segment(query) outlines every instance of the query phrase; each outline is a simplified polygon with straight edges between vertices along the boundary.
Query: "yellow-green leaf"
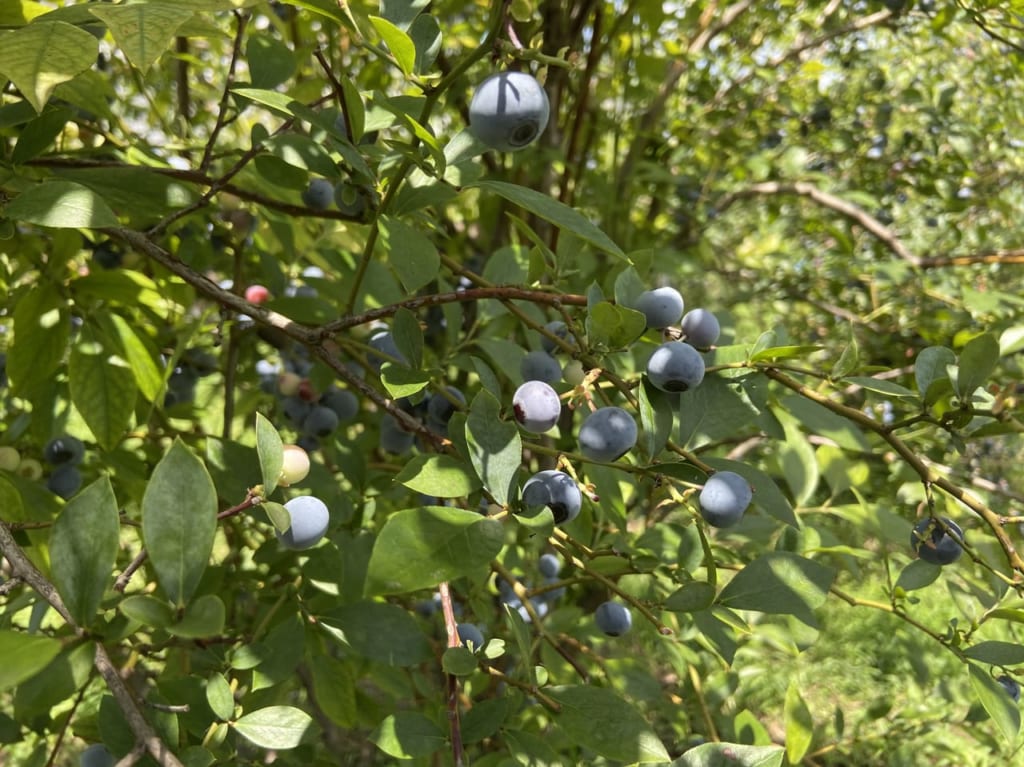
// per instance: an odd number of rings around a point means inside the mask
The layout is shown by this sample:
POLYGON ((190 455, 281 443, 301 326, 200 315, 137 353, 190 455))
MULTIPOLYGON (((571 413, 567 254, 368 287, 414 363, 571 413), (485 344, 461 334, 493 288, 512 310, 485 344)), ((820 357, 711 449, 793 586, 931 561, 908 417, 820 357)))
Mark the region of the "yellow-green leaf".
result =
POLYGON ((77 75, 89 69, 97 61, 98 41, 90 33, 71 24, 58 21, 38 21, 0 35, 0 73, 10 79, 26 97, 37 111, 41 112, 57 85, 71 80, 77 75))

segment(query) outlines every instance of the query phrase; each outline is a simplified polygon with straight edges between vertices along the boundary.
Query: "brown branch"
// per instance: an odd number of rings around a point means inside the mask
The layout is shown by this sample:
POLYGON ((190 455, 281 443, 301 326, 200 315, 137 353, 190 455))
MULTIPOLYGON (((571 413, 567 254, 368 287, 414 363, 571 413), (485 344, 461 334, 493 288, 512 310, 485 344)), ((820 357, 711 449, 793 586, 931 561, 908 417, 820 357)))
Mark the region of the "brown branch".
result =
MULTIPOLYGON (((446 705, 455 767, 461 767, 464 763, 463 747, 459 715, 458 692, 458 678, 453 674, 446 674, 446 705)), ((446 581, 439 584, 439 595, 445 622, 447 637, 447 647, 452 648, 461 646, 449 585, 446 581)))
POLYGON ((211 162, 215 145, 220 133, 225 126, 228 101, 231 89, 234 82, 237 64, 241 56, 241 45, 249 19, 249 15, 235 11, 234 14, 237 20, 237 26, 225 79, 223 90, 218 108, 216 120, 206 144, 199 166, 199 170, 204 172, 208 169, 211 162))
MULTIPOLYGON (((138 705, 101 642, 95 642, 94 666, 104 680, 122 711, 128 724, 138 743, 143 745, 156 762, 164 767, 183 767, 181 762, 155 732, 143 715, 138 705)), ((30 585, 41 597, 45 599, 78 636, 84 636, 85 632, 73 619, 56 588, 42 574, 22 551, 5 524, 0 521, 0 551, 11 565, 12 573, 30 585)))
POLYGON ((797 181, 789 183, 767 182, 759 183, 721 197, 716 207, 719 212, 723 212, 739 200, 760 196, 794 195, 806 197, 817 203, 838 213, 872 234, 897 256, 915 267, 919 267, 922 260, 908 249, 893 231, 876 218, 859 207, 808 182, 797 181))
POLYGON ((142 548, 129 564, 115 580, 113 589, 119 593, 123 593, 133 575, 144 563, 148 559, 148 554, 145 548, 142 548))

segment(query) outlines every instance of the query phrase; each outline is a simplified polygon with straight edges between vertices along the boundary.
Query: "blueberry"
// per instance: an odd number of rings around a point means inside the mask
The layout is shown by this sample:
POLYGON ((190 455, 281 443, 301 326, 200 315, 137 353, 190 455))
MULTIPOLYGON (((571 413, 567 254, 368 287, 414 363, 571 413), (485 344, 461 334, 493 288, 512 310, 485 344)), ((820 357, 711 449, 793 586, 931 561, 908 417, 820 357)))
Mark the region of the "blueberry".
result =
POLYGON ((565 383, 575 387, 580 385, 584 382, 586 375, 583 363, 579 360, 568 360, 562 368, 562 379, 565 383))
POLYGON ((53 493, 66 500, 73 496, 81 487, 83 481, 81 474, 75 465, 67 462, 56 467, 47 479, 47 488, 53 493))
POLYGON ((522 502, 528 512, 535 514, 540 512, 544 507, 550 508, 556 524, 564 524, 570 522, 578 516, 582 505, 582 494, 574 479, 566 473, 556 470, 543 470, 530 477, 524 485, 521 494, 522 502))
POLYGON ((313 496, 306 495, 294 498, 285 503, 284 507, 289 513, 291 520, 291 524, 288 530, 283 533, 276 531, 277 537, 286 548, 297 550, 308 549, 320 541, 326 533, 330 519, 329 511, 323 501, 313 496))
POLYGON ((490 75, 475 90, 469 108, 469 131, 482 143, 491 149, 508 152, 518 151, 533 143, 545 129, 550 115, 550 107, 547 95, 540 83, 531 74, 520 72, 503 72, 490 75))
POLYGON ((1004 687, 1015 703, 1019 702, 1021 694, 1020 684, 1013 678, 1005 674, 996 678, 997 682, 1004 687))
POLYGON ((299 445, 287 444, 282 447, 282 468, 278 480, 278 485, 286 487, 303 480, 308 475, 310 468, 310 461, 307 451, 299 445))
POLYGON ((296 441, 296 445, 308 453, 316 452, 320 447, 320 442, 315 436, 308 434, 301 434, 296 441))
POLYGON ((580 452, 587 458, 597 461, 613 461, 624 455, 635 446, 638 436, 636 421, 624 409, 614 406, 607 406, 599 409, 588 415, 579 428, 578 437, 580 452))
POLYGON ((949 518, 942 518, 947 527, 955 534, 956 539, 948 533, 932 518, 928 517, 921 520, 915 526, 911 534, 911 546, 920 559, 933 564, 942 565, 950 564, 958 559, 963 552, 962 545, 955 539, 964 540, 962 529, 949 518))
POLYGON ((466 404, 466 399, 460 390, 449 385, 446 389, 447 394, 435 394, 428 399, 427 412, 427 417, 438 425, 447 425, 451 418, 458 409, 466 404))
POLYGON ((386 330, 379 330, 369 338, 368 344, 375 352, 368 355, 369 362, 378 370, 385 361, 397 362, 403 365, 407 364, 406 358, 399 350, 390 331, 386 330))
POLYGON ((181 365, 190 370, 198 377, 204 377, 215 373, 218 369, 218 361, 215 355, 207 351, 196 348, 188 348, 183 353, 181 359, 181 365))
POLYGON ((117 761, 105 745, 98 743, 91 745, 84 750, 80 757, 80 767, 112 767, 117 761))
POLYGON ((85 445, 78 439, 69 435, 62 435, 49 441, 44 448, 43 453, 44 460, 51 465, 58 466, 64 464, 79 464, 83 460, 85 452, 85 445))
POLYGON ((298 428, 303 426, 313 407, 311 403, 306 401, 296 394, 284 397, 282 401, 282 408, 285 418, 293 425, 298 428))
POLYGON ((321 178, 317 178, 310 181, 307 187, 302 193, 302 201, 308 207, 317 210, 324 210, 328 208, 334 200, 335 192, 334 185, 328 180, 321 178))
POLYGON ((709 477, 699 495, 699 499, 701 515, 710 526, 722 528, 737 524, 752 501, 752 489, 748 481, 739 474, 729 471, 718 471, 709 477))
POLYGON ((123 264, 124 255, 122 251, 114 247, 110 241, 104 241, 95 247, 92 254, 93 259, 101 268, 109 270, 118 268, 123 264))
POLYGON ((394 454, 404 454, 411 449, 415 441, 415 435, 403 429, 391 414, 385 413, 381 420, 380 433, 380 447, 386 452, 394 454))
POLYGON ((655 387, 665 392, 674 393, 684 392, 694 388, 700 384, 705 374, 705 363, 700 353, 690 344, 678 341, 670 341, 660 345, 652 354, 648 361, 646 370, 649 381, 655 387))
POLYGON ((337 415, 339 422, 346 422, 352 420, 359 413, 359 401, 355 394, 346 389, 330 389, 320 396, 319 404, 329 408, 337 415))
POLYGON ((515 419, 526 431, 536 434, 544 433, 552 429, 557 422, 561 412, 561 402, 557 393, 549 384, 542 381, 527 381, 518 387, 513 396, 512 402, 515 419))
POLYGON ((704 348, 712 346, 718 339, 720 335, 720 325, 716 316, 708 310, 701 308, 697 308, 686 313, 682 318, 681 327, 687 341, 695 347, 704 348))
POLYGON ((339 419, 334 410, 326 406, 320 404, 312 406, 302 423, 302 432, 320 438, 327 437, 336 430, 339 424, 339 419))
POLYGON ((596 624, 599 630, 609 636, 617 637, 622 635, 630 630, 632 623, 631 612, 624 606, 614 601, 607 601, 598 606, 594 614, 596 624))
POLYGON ((461 644, 475 652, 484 646, 484 637, 481 631, 475 625, 468 623, 459 623, 457 626, 457 631, 461 644))
MULTIPOLYGON (((547 323, 544 327, 548 333, 562 340, 568 341, 570 336, 568 327, 564 321, 556 320, 547 323)), ((553 340, 546 335, 542 335, 540 341, 542 349, 550 354, 554 354, 562 349, 555 344, 553 340)))
POLYGON ((648 328, 662 329, 679 322, 683 314, 684 302, 680 293, 672 287, 662 287, 642 292, 637 299, 634 308, 645 315, 648 328))
POLYGON ((546 553, 539 558, 538 563, 538 569, 545 578, 556 578, 561 568, 561 562, 557 555, 546 553))
POLYGON ((560 363, 546 351, 536 350, 527 353, 523 358, 520 365, 521 375, 524 381, 542 381, 549 384, 554 384, 562 378, 562 371, 560 363))

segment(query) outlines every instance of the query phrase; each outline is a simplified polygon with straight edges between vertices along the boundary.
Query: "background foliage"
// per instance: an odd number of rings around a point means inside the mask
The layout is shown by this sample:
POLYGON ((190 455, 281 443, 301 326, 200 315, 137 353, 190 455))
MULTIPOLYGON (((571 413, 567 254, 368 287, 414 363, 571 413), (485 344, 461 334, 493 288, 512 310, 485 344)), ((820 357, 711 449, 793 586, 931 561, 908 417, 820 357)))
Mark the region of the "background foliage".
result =
POLYGON ((121 3, 12 1, 0 5, 0 224, 4 368, 2 445, 19 451, 0 471, 0 764, 71 765, 88 744, 101 743, 124 764, 518 764, 1006 765, 1020 749, 1018 706, 994 679, 1024 667, 1020 502, 1021 262, 1022 22, 1014 2, 796 0, 674 3, 641 0, 383 1, 144 0, 121 3), (667 284, 720 317, 724 329, 700 388, 669 398, 644 383, 644 361, 662 338, 628 308, 643 289, 667 284), (506 67, 537 73, 551 100, 552 121, 536 145, 511 155, 483 152, 464 132, 473 85, 506 67), (355 394, 359 412, 318 444, 305 481, 275 490, 281 443, 299 439, 275 382, 281 370, 355 394), (591 372, 581 385, 557 384, 568 406, 553 436, 520 433, 508 411, 524 354, 547 341, 591 372), (612 464, 593 463, 578 453, 573 429, 592 403, 625 406, 642 427, 638 448, 612 464), (520 514, 519 487, 534 471, 559 465, 587 488, 583 513, 564 528, 520 514), (280 546, 261 494, 273 502, 313 493, 331 510, 328 540, 303 553, 280 546), (737 527, 713 531, 696 514, 696 492, 712 469, 740 471, 754 486, 754 505, 737 527), (953 518, 965 531, 966 555, 945 569, 913 559, 910 528, 928 514, 953 518), (65 501, 48 490, 43 446, 64 433, 85 441, 84 487, 65 501), (357 212, 310 208, 301 194, 313 177, 350 185, 367 205, 357 212), (414 404, 453 385, 466 396, 446 430, 431 429, 414 404), (633 631, 612 639, 595 628, 592 611, 610 597, 632 607, 633 631), (488 642, 477 656, 457 646, 454 620, 478 624, 488 642), (386 322, 401 355, 381 366, 368 340, 386 322), (391 418, 410 431, 408 452, 386 450, 391 418), (555 583, 544 583, 536 562, 547 551, 564 563, 555 583), (544 324, 560 318, 571 327, 567 339, 544 338, 544 324), (257 306, 244 297, 249 285, 266 285, 272 299, 257 306))

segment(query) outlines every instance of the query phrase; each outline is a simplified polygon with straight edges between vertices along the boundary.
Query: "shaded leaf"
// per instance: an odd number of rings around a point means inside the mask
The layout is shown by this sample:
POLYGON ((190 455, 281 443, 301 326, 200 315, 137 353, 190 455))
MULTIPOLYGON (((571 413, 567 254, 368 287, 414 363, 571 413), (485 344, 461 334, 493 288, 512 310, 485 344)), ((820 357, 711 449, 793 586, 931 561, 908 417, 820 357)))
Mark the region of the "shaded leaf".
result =
POLYGON ((799 684, 796 679, 792 679, 787 689, 784 706, 784 711, 786 734, 786 755, 791 764, 799 764, 810 747, 813 737, 814 725, 810 710, 800 693, 799 684))
POLYGON ((388 255, 388 260, 402 284, 410 294, 437 278, 440 265, 440 256, 434 243, 424 234, 397 218, 382 215, 379 221, 380 232, 378 244, 388 255))
POLYGON ((52 638, 38 635, 30 635, 23 632, 0 629, 0 657, 4 658, 4 663, 0 664, 0 691, 16 687, 42 670, 57 656, 61 649, 61 641, 52 638))
POLYGON ((260 413, 257 413, 255 426, 257 451, 264 488, 264 497, 268 497, 273 493, 277 486, 283 466, 283 443, 277 430, 269 420, 260 413))
POLYGON ((1024 664, 1024 645, 1002 641, 981 641, 964 650, 964 656, 988 664, 1004 666, 1015 666, 1024 664))
POLYGON ((105 590, 111 582, 111 575, 117 556, 120 530, 117 504, 109 478, 104 476, 82 489, 62 510, 55 523, 51 534, 50 547, 52 579, 72 617, 81 627, 90 625, 100 606, 105 590))
POLYGON ((177 30, 193 16, 180 4, 169 2, 148 2, 136 4, 113 6, 94 6, 89 9, 91 13, 103 21, 130 63, 136 68, 144 72, 158 59, 171 43, 177 30))
POLYGON ((824 603, 829 589, 837 574, 835 570, 812 560, 787 552, 769 552, 759 557, 744 567, 725 587, 719 595, 719 603, 730 608, 753 610, 768 613, 792 614, 809 625, 815 626, 812 610, 824 603))
POLYGON ((974 663, 969 663, 968 667, 972 689, 982 706, 992 719, 1001 734, 1008 744, 1013 744, 1016 740, 1020 731, 1021 717, 1018 705, 1007 693, 1006 689, 989 674, 974 663))
POLYGON ((465 428, 466 439, 472 464, 479 478, 498 504, 507 505, 513 494, 512 490, 522 459, 522 443, 518 427, 513 423, 502 421, 500 417, 500 405, 497 399, 486 390, 481 390, 472 400, 465 428))
POLYGON ((386 717, 369 737, 380 749, 389 755, 398 759, 409 759, 428 756, 446 745, 445 733, 431 720, 421 713, 410 711, 400 711, 397 713, 386 717))
POLYGON ((320 617, 320 624, 337 641, 353 652, 366 658, 395 666, 413 666, 433 657, 430 643, 417 622, 405 609, 393 604, 369 601, 364 601, 342 606, 320 617))
POLYGON ((223 601, 216 594, 204 594, 188 604, 181 619, 177 622, 165 627, 169 633, 176 636, 193 639, 216 636, 222 634, 225 626, 226 618, 226 609, 223 601))
POLYGON ((480 486, 478 478, 464 462, 450 455, 430 454, 414 456, 395 477, 395 481, 425 495, 443 498, 454 498, 468 495, 480 486))
POLYGON ((30 187, 13 199, 5 208, 5 215, 14 220, 51 228, 88 228, 116 227, 118 223, 117 217, 102 197, 87 187, 74 182, 62 180, 51 180, 30 187))
POLYGON ((554 715, 554 720, 571 740, 580 746, 591 750, 601 756, 630 763, 667 762, 670 758, 663 744, 640 712, 611 689, 591 686, 557 686, 546 689, 546 693, 561 705, 561 711, 554 715))
POLYGON ((999 360, 1000 350, 998 340, 991 334, 985 333, 972 339, 961 349, 957 369, 956 390, 961 400, 968 401, 976 389, 985 384, 994 370, 999 360))
POLYGON ((135 375, 127 361, 120 354, 120 350, 112 348, 90 323, 80 330, 80 337, 72 349, 68 367, 69 385, 72 400, 99 444, 107 450, 113 449, 119 442, 132 419, 137 392, 135 375))
POLYGON ((729 743, 706 743, 686 751, 684 755, 672 763, 672 767, 782 767, 786 750, 779 746, 758 746, 729 743))
POLYGON ((929 395, 932 386, 939 382, 948 380, 948 367, 956 364, 956 356, 953 351, 945 347, 931 346, 920 351, 915 359, 914 370, 915 380, 919 395, 927 402, 933 401, 929 395))
POLYGON ((646 328, 646 320, 643 314, 635 310, 602 300, 589 308, 585 324, 587 334, 590 344, 599 349, 614 350, 626 348, 642 335, 646 328))
MULTIPOLYGON (((10 79, 33 105, 37 112, 41 112, 56 86, 89 69, 97 61, 98 41, 90 33, 66 22, 39 20, 20 28, 0 34, 0 73, 10 79)), ((22 218, 7 212, 13 218, 22 218)))

